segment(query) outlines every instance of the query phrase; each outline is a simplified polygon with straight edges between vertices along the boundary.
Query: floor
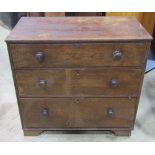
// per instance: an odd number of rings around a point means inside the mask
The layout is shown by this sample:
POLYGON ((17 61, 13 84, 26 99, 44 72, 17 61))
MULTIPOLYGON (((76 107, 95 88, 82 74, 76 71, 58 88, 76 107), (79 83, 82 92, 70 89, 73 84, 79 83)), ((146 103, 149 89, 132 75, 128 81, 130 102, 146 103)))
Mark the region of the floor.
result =
POLYGON ((10 66, 7 49, 6 44, 4 41, 5 37, 9 34, 9 30, 4 24, 0 22, 0 141, 76 141, 132 141, 155 141, 155 84, 155 69, 145 75, 143 87, 136 121, 134 131, 132 131, 131 137, 117 137, 113 135, 109 134, 104 134, 101 132, 85 132, 81 134, 74 132, 45 132, 39 136, 33 137, 24 137, 23 135, 17 104, 15 93, 10 66))

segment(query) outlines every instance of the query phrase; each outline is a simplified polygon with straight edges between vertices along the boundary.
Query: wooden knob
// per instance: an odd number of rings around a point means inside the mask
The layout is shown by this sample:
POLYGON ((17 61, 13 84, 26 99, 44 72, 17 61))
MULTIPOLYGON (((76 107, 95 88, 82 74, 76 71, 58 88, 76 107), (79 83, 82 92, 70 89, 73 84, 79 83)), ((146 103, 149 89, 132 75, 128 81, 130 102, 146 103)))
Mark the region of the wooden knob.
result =
POLYGON ((78 99, 76 99, 75 102, 78 103, 81 101, 78 99))
POLYGON ((113 52, 112 56, 114 60, 120 60, 122 57, 122 52, 117 50, 113 52))
POLYGON ((40 87, 46 87, 47 83, 47 81, 45 80, 39 80, 38 83, 40 87))
POLYGON ((119 83, 116 79, 112 79, 110 82, 111 87, 114 88, 118 86, 119 84, 119 83))
POLYGON ((36 56, 36 60, 39 60, 37 61, 42 62, 44 59, 44 53, 42 52, 37 52, 35 56, 36 56))
POLYGON ((48 116, 48 108, 47 110, 46 108, 42 110, 42 116, 48 116))
POLYGON ((114 110, 113 112, 112 108, 108 108, 110 109, 107 109, 107 116, 109 117, 113 117, 114 115, 114 110))

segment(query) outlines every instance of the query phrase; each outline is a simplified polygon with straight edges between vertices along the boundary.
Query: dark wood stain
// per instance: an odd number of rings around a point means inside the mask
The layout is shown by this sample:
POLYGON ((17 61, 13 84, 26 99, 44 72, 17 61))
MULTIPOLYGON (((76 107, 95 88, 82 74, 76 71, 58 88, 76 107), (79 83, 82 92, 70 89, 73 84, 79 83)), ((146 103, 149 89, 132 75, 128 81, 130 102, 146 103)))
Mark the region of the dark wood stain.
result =
POLYGON ((152 37, 146 31, 134 18, 128 17, 77 17, 45 18, 37 17, 33 18, 29 17, 27 18, 22 18, 7 38, 6 40, 8 47, 11 65, 22 124, 24 135, 38 135, 45 130, 109 130, 118 135, 125 136, 129 136, 134 125, 144 74, 148 51, 152 37), (35 57, 38 52, 44 53, 44 59, 40 61, 35 57), (122 54, 120 59, 114 59, 112 53, 116 51, 122 54))
POLYGON ((54 128, 58 128, 79 127, 83 128, 116 127, 130 127, 132 124, 134 117, 135 105, 137 104, 135 99, 130 100, 125 98, 118 99, 116 98, 112 98, 108 99, 104 98, 57 98, 43 99, 37 98, 33 99, 27 98, 29 99, 20 99, 21 106, 22 112, 22 117, 24 121, 24 128, 32 127, 37 128, 37 127, 54 128), (107 116, 107 111, 110 107, 112 109, 114 113, 112 117, 107 116), (49 115, 45 116, 42 113, 44 109, 47 109, 49 115))
POLYGON ((11 51, 13 56, 14 68, 33 67, 39 68, 42 67, 90 67, 111 66, 140 66, 144 65, 145 61, 146 50, 148 46, 148 43, 97 43, 93 44, 87 43, 83 44, 36 44, 38 45, 32 44, 11 44, 11 51), (122 59, 118 60, 113 59, 112 55, 116 50, 120 51, 122 54, 122 59), (44 55, 44 60, 40 63, 36 58, 37 51, 38 52, 42 52, 44 55))
POLYGON ((6 40, 8 42, 35 42, 39 41, 44 42, 48 41, 52 42, 77 41, 81 42, 88 41, 124 41, 129 40, 150 40, 153 38, 146 31, 143 27, 135 18, 131 17, 75 17, 22 17, 6 40))
POLYGON ((111 69, 106 68, 104 69, 88 69, 82 68, 84 69, 62 69, 34 70, 30 71, 26 70, 22 70, 16 71, 16 76, 19 93, 20 98, 21 97, 70 97, 74 96, 91 97, 127 97, 131 96, 135 97, 138 96, 138 93, 142 71, 141 69, 122 69, 122 68, 114 70, 113 68, 111 69), (115 78, 118 82, 118 86, 114 88, 111 85, 111 80, 115 78), (45 87, 40 87, 39 84, 39 80, 46 80, 47 83, 45 87))

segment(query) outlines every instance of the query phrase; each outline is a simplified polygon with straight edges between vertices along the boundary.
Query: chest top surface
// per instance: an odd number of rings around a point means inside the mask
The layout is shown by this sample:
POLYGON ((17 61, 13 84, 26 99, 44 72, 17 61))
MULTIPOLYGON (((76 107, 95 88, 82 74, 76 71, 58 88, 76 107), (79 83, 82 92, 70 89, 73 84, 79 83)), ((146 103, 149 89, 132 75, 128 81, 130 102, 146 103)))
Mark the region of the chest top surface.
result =
POLYGON ((150 35, 136 19, 132 17, 22 17, 14 28, 9 35, 6 40, 8 42, 14 43, 15 42, 91 42, 96 41, 100 42, 117 41, 142 41, 151 40, 152 38, 150 35))

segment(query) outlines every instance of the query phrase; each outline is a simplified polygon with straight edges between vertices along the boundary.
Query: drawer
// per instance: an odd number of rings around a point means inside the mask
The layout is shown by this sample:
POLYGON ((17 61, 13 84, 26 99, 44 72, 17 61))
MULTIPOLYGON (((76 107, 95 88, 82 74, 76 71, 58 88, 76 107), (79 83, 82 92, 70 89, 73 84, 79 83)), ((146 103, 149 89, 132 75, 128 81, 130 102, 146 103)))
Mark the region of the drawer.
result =
POLYGON ((65 128, 72 127, 88 128, 121 127, 131 127, 133 123, 136 104, 136 99, 132 98, 133 99, 121 98, 84 98, 44 98, 46 99, 40 98, 31 98, 23 99, 23 98, 19 100, 20 102, 20 107, 22 118, 24 128, 29 128, 33 127, 40 128, 65 128))
POLYGON ((68 67, 93 67, 98 66, 96 67, 103 66, 143 66, 145 62, 146 56, 146 52, 148 47, 148 43, 90 43, 76 43, 72 44, 12 44, 8 46, 10 46, 10 50, 12 54, 14 67, 16 68, 25 67, 54 67, 52 68, 59 67, 63 67, 61 68, 68 67))
POLYGON ((78 96, 87 97, 91 96, 102 97, 124 97, 135 96, 139 95, 140 83, 141 83, 142 71, 141 69, 109 68, 92 69, 84 68, 82 69, 62 69, 28 70, 16 70, 16 77, 19 94, 19 96, 24 97, 67 97, 78 96))

